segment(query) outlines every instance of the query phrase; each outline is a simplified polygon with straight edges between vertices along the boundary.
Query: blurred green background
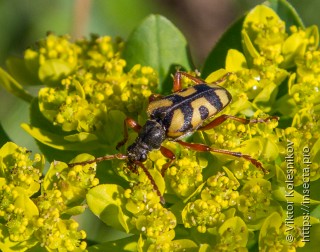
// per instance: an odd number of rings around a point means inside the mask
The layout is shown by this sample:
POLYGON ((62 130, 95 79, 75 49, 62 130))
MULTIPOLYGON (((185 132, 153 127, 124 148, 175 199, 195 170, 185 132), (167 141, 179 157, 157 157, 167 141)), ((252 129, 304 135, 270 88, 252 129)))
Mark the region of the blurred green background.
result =
MULTIPOLYGON (((66 0, 0 0, 0 66, 4 67, 6 58, 10 56, 21 56, 25 49, 39 39, 44 37, 49 30, 57 35, 70 34, 72 38, 76 38, 94 33, 101 35, 121 36, 125 39, 139 22, 151 13, 159 13, 169 18, 185 35, 190 44, 191 53, 196 66, 199 70, 205 58, 220 36, 234 20, 253 6, 264 1, 244 0, 199 0, 195 1, 167 0, 119 0, 115 1, 95 0, 66 0)), ((22 131, 19 125, 23 122, 28 122, 28 104, 17 99, 0 87, 0 120, 10 138, 20 145, 25 146, 32 150, 37 151, 34 141, 26 133, 22 131)), ((298 11, 307 26, 313 24, 320 24, 317 11, 320 7, 320 1, 312 0, 301 1, 297 0, 289 1, 298 11)))
MULTIPOLYGON (((70 34, 73 39, 95 33, 102 35, 120 36, 126 39, 132 30, 147 16, 152 13, 158 13, 167 17, 183 32, 190 44, 191 53, 196 67, 200 70, 206 56, 227 27, 241 15, 255 5, 264 1, 244 0, 199 0, 195 1, 167 0, 107 0, 68 0, 0 0, 0 66, 5 68, 5 59, 10 56, 22 56, 24 50, 41 38, 49 31, 59 35, 64 34, 70 34)), ((34 140, 19 127, 22 122, 28 122, 28 104, 16 98, 0 87, 0 121, 10 138, 19 145, 26 147, 34 152, 38 151, 34 140)), ((291 0, 290 3, 295 7, 307 26, 314 24, 320 25, 320 20, 317 13, 320 7, 320 1, 314 0, 291 0)), ((104 239, 106 233, 110 232, 109 239, 121 235, 107 229, 103 232, 94 224, 87 223, 86 229, 90 230, 89 237, 93 236, 97 239, 104 239), (100 234, 104 237, 96 237, 100 234)))

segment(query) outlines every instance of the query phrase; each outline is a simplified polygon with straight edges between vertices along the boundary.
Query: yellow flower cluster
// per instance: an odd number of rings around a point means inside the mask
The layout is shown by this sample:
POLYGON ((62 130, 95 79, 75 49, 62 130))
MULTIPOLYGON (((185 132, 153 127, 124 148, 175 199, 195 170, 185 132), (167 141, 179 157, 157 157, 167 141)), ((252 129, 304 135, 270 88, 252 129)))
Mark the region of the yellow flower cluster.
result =
POLYGON ((94 177, 95 173, 95 169, 84 166, 76 166, 71 169, 68 168, 66 164, 52 164, 53 167, 59 166, 56 168, 51 168, 45 177, 41 179, 42 175, 41 171, 44 165, 44 158, 38 154, 35 154, 33 159, 30 158, 30 152, 8 141, 0 150, 0 166, 2 167, 0 181, 1 190, 0 197, 0 217, 2 230, 8 234, 10 241, 8 247, 22 246, 26 249, 37 244, 50 250, 56 250, 56 249, 68 251, 81 250, 85 250, 87 245, 82 240, 86 238, 86 233, 82 230, 78 231, 79 225, 75 220, 69 219, 62 216, 69 213, 79 214, 84 210, 83 206, 76 205, 84 200, 84 196, 87 189, 99 183, 94 177))
MULTIPOLYGON (((167 209, 160 203, 160 199, 152 184, 143 171, 140 171, 137 177, 138 182, 133 185, 132 189, 128 189, 124 191, 124 196, 127 200, 125 207, 128 211, 132 213, 131 224, 145 237, 150 246, 149 250, 154 247, 160 247, 169 249, 171 241, 174 239, 175 235, 174 229, 177 223, 175 215, 171 211, 167 209)), ((155 174, 152 171, 151 174, 155 174)))
POLYGON ((257 65, 263 65, 268 62, 269 65, 272 61, 279 65, 283 60, 283 56, 281 56, 282 50, 282 45, 287 36, 285 29, 285 23, 277 17, 272 14, 265 19, 256 20, 248 18, 244 24, 243 29, 248 32, 252 42, 258 49, 260 53, 260 57, 256 58, 254 62, 256 66, 257 65))
POLYGON ((177 152, 179 149, 179 156, 175 162, 169 167, 165 175, 166 179, 169 183, 168 191, 172 190, 175 195, 182 198, 186 198, 190 196, 203 182, 202 169, 207 166, 207 161, 200 158, 196 156, 194 151, 191 151, 184 148, 180 148, 176 144, 167 142, 165 146, 176 150, 177 152))
MULTIPOLYGON (((228 51, 225 70, 218 70, 207 78, 207 82, 216 81, 216 76, 231 73, 221 85, 231 93, 233 100, 223 113, 241 118, 260 119, 260 123, 241 123, 231 118, 222 124, 205 132, 199 131, 188 139, 214 148, 240 152, 258 160, 268 172, 268 176, 243 157, 224 155, 198 154, 169 141, 163 144, 177 156, 162 177, 161 170, 170 160, 157 151, 150 152, 142 170, 141 164, 126 167, 125 161, 113 160, 110 174, 124 178, 127 189, 117 184, 98 185, 95 164, 76 165, 70 168, 63 162, 53 162, 45 177, 41 180, 42 158, 39 154, 31 161, 26 150, 16 148, 6 165, 4 177, 0 182, 2 189, 0 208, 1 225, 5 227, 12 242, 21 242, 36 238, 40 245, 49 249, 86 250, 85 231, 79 231, 77 222, 63 217, 73 212, 80 213, 83 209, 82 203, 89 189, 95 187, 87 201, 92 211, 110 226, 140 235, 138 246, 149 251, 170 251, 182 245, 183 241, 174 240, 177 224, 183 224, 191 238, 189 244, 203 240, 203 251, 247 251, 248 232, 260 232, 259 245, 261 251, 294 251, 296 247, 303 247, 298 226, 291 232, 297 241, 289 245, 285 240, 282 218, 283 208, 277 200, 283 198, 281 191, 286 175, 285 144, 290 140, 295 147, 294 185, 302 185, 303 179, 304 149, 311 153, 309 171, 310 182, 320 178, 319 149, 320 53, 318 49, 318 31, 316 27, 303 28, 291 27, 290 33, 286 29, 286 25, 273 10, 265 6, 258 6, 244 19, 242 32, 243 53, 232 49, 228 51), (277 129, 278 120, 262 120, 269 118, 269 114, 280 115, 281 129, 277 129), (116 211, 109 219, 102 214, 108 206, 116 211), (101 204, 94 201, 99 196, 106 196, 101 204), (40 188, 41 181, 42 191, 37 197, 31 198, 40 188), (272 182, 280 188, 274 195, 272 182), (130 168, 130 176, 122 168, 130 168), (163 197, 169 201, 161 205, 163 197), (270 225, 272 219, 276 225, 270 225)), ((82 146, 89 147, 85 151, 113 153, 116 140, 122 132, 124 115, 135 118, 140 123, 146 120, 146 106, 148 98, 157 88, 158 76, 153 68, 136 64, 130 70, 121 55, 124 45, 123 41, 106 36, 79 40, 73 43, 68 36, 56 36, 50 33, 46 39, 39 41, 37 49, 28 49, 25 53, 25 62, 29 69, 45 87, 40 89, 37 100, 40 112, 52 125, 55 130, 46 135, 46 129, 34 133, 46 144, 63 150, 82 151, 82 146), (100 151, 100 144, 105 148, 100 151)), ((182 86, 187 87, 195 83, 182 76, 182 86)), ((129 145, 136 133, 130 132, 128 138, 129 145)))
POLYGON ((233 179, 231 179, 222 173, 218 173, 218 174, 207 179, 207 187, 203 188, 201 192, 201 198, 194 201, 189 202, 185 207, 182 212, 183 222, 185 227, 189 228, 195 226, 197 227, 198 232, 203 233, 207 232, 207 229, 219 226, 226 220, 226 216, 223 210, 227 209, 237 204, 237 200, 239 196, 238 192, 236 191, 239 186, 239 183, 233 179))
POLYGON ((273 211, 277 211, 281 212, 281 207, 272 199, 271 188, 271 183, 264 179, 254 179, 247 182, 242 188, 240 192, 238 204, 238 210, 242 213, 244 221, 249 224, 253 224, 266 217, 273 211))
POLYGON ((286 225, 281 218, 282 218, 279 213, 273 213, 266 219, 262 226, 260 235, 259 244, 259 251, 296 251, 297 248, 305 247, 305 242, 303 241, 302 234, 302 230, 297 226, 292 226, 292 228, 289 232, 286 225))
POLYGON ((37 228, 34 235, 39 241, 42 247, 46 247, 53 250, 65 248, 68 251, 73 251, 77 249, 84 250, 86 249, 86 242, 80 240, 86 239, 86 233, 82 230, 78 231, 79 224, 75 220, 71 219, 63 219, 61 216, 67 208, 64 201, 61 191, 57 190, 46 190, 45 193, 38 197, 35 201, 38 207, 39 211, 39 217, 35 220, 35 224, 37 228))
POLYGON ((25 55, 26 60, 37 62, 39 66, 38 71, 42 81, 50 86, 42 88, 39 92, 39 107, 42 114, 55 125, 60 126, 63 131, 93 132, 102 135, 104 135, 100 132, 106 131, 106 119, 110 110, 119 110, 123 112, 127 115, 136 115, 137 111, 143 111, 146 104, 147 99, 156 88, 157 82, 157 76, 152 68, 139 65, 136 65, 127 72, 124 69, 127 63, 120 56, 123 45, 122 41, 113 42, 110 37, 98 37, 92 36, 90 40, 83 39, 74 43, 70 42, 69 38, 65 36, 60 37, 50 34, 46 39, 39 42, 39 48, 36 50, 28 49, 25 55), (55 68, 55 72, 51 72, 51 68, 55 68))
POLYGON ((38 41, 38 50, 36 51, 32 49, 28 49, 25 51, 24 58, 28 61, 32 61, 35 65, 35 66, 39 67, 43 66, 46 62, 51 60, 60 59, 64 61, 74 67, 75 67, 77 60, 77 55, 80 51, 80 48, 70 42, 70 36, 66 35, 59 37, 52 34, 48 34, 46 39, 38 41))

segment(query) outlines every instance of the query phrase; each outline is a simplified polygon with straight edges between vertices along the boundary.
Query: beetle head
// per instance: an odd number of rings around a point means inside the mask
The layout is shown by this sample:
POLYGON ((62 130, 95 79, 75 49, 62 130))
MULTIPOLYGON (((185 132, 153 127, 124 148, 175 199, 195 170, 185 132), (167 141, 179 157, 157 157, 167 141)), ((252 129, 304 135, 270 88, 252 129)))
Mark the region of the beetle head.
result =
POLYGON ((134 161, 138 161, 142 162, 146 161, 147 157, 149 151, 148 148, 140 143, 136 141, 136 142, 129 146, 127 150, 127 153, 129 162, 134 163, 134 161))
POLYGON ((154 149, 158 149, 160 148, 162 143, 165 139, 165 130, 161 127, 163 126, 154 120, 148 120, 144 126, 141 129, 137 138, 134 143, 127 148, 127 153, 129 161, 134 163, 134 161, 144 162, 147 158, 148 153, 152 150, 154 149))

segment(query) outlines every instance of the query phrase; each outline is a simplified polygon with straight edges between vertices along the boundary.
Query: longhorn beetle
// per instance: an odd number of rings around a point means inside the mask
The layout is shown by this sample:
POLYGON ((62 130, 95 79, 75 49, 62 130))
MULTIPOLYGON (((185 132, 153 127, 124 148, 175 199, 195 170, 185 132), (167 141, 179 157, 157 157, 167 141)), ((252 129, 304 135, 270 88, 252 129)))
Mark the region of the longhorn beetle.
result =
POLYGON ((260 162, 249 155, 222 149, 215 149, 202 144, 183 142, 181 138, 197 130, 208 130, 219 125, 228 119, 234 120, 244 124, 266 122, 272 119, 279 119, 276 117, 269 117, 265 119, 253 119, 251 120, 223 114, 207 124, 203 125, 204 120, 212 117, 222 110, 231 102, 232 98, 231 94, 224 88, 217 85, 225 80, 232 73, 228 73, 218 80, 212 83, 208 83, 185 72, 177 71, 174 77, 173 94, 166 96, 152 95, 149 99, 149 104, 147 109, 148 119, 145 124, 141 126, 131 118, 124 119, 124 139, 117 144, 117 149, 126 143, 128 139, 128 126, 138 133, 138 135, 134 143, 129 146, 126 154, 118 154, 103 156, 92 160, 76 163, 69 164, 70 167, 77 165, 84 165, 105 160, 118 159, 127 159, 129 169, 136 172, 138 166, 141 167, 151 182, 162 203, 165 202, 153 178, 143 163, 147 158, 149 152, 156 149, 160 149, 161 153, 170 160, 162 166, 161 175, 164 176, 167 169, 176 158, 173 152, 161 145, 167 139, 176 142, 185 147, 196 151, 205 152, 214 152, 242 158, 247 160, 265 173, 267 173, 260 162), (182 75, 188 78, 196 84, 182 90, 181 83, 182 75))

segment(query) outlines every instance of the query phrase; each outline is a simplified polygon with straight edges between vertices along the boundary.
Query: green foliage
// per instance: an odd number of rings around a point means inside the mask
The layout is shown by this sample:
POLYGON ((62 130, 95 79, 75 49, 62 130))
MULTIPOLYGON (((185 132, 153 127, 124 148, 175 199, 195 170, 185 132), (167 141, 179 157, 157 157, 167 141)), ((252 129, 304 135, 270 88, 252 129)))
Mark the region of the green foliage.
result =
POLYGON ((142 22, 131 34, 127 41, 124 49, 123 56, 127 62, 127 68, 129 69, 136 64, 151 66, 158 73, 159 79, 159 83, 158 90, 165 92, 171 92, 171 77, 169 80, 170 84, 164 82, 170 75, 169 69, 176 66, 182 67, 189 70, 191 62, 189 60, 187 48, 187 42, 182 33, 168 20, 164 17, 157 15, 151 15, 142 22))
MULTIPOLYGON (((0 69, 0 83, 7 90, 30 104, 30 123, 23 123, 22 128, 38 141, 44 155, 36 154, 32 160, 29 151, 8 141, 0 150, 0 249, 7 251, 43 250, 52 251, 156 251, 257 251, 295 251, 305 247, 311 251, 317 247, 316 236, 312 236, 309 244, 304 241, 302 231, 306 223, 310 223, 314 232, 319 229, 319 197, 311 192, 320 190, 320 143, 319 136, 320 126, 319 113, 320 107, 319 76, 320 66, 319 35, 317 26, 304 27, 298 15, 286 1, 274 1, 257 6, 228 30, 208 57, 202 71, 208 82, 212 82, 231 72, 221 85, 232 94, 233 101, 222 113, 258 119, 276 115, 281 119, 247 125, 229 120, 211 130, 194 133, 187 141, 203 143, 215 148, 239 151, 260 161, 269 173, 265 174, 247 160, 217 154, 197 153, 180 146, 174 142, 166 141, 162 144, 176 154, 176 159, 168 168, 164 177, 159 172, 168 161, 159 150, 152 151, 144 164, 167 203, 163 205, 148 176, 139 166, 136 173, 129 170, 125 160, 113 160, 95 164, 68 166, 66 162, 75 163, 91 160, 96 156, 116 153, 115 147, 123 137, 123 121, 127 115, 142 124, 147 120, 146 108, 148 97, 157 91, 162 95, 170 92, 171 75, 177 65, 191 72, 192 63, 186 49, 187 43, 180 31, 166 18, 155 15, 149 16, 132 33, 127 42, 107 36, 100 37, 96 35, 72 42, 69 37, 50 34, 24 53, 23 59, 11 58, 7 60, 7 71, 0 69), (72 216, 82 214, 87 206, 107 227, 128 234, 124 238, 103 242, 92 236, 88 247, 85 241, 86 234, 72 216), (35 98, 25 90, 32 85, 39 88, 35 98), (288 206, 295 208, 292 223, 288 223, 288 206), (44 175, 45 158, 52 162, 44 175), (307 196, 308 212, 301 207, 307 196), (288 156, 292 152, 292 161, 288 156)), ((135 140, 136 133, 130 131, 127 143, 120 152, 135 140)), ((9 140, 5 133, 1 128, 1 136, 9 140)), ((183 85, 190 85, 189 81, 183 78, 183 85)))

